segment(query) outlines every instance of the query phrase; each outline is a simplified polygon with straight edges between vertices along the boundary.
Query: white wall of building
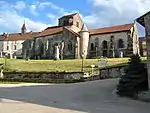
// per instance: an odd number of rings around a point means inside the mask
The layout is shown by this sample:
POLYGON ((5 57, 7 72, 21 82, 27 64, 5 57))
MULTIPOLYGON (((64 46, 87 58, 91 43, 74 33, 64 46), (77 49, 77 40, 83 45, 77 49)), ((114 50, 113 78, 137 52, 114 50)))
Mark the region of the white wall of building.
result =
POLYGON ((0 50, 1 52, 11 54, 18 53, 20 53, 16 55, 18 55, 22 54, 19 52, 22 51, 22 42, 23 44, 24 40, 18 40, 16 41, 0 41, 0 50))

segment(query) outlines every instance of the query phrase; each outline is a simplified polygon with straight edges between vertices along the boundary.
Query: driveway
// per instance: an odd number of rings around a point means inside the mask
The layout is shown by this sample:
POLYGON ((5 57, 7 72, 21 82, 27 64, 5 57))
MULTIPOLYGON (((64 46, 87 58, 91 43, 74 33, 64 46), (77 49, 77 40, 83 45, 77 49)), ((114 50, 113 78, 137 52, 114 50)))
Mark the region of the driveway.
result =
POLYGON ((37 84, 39 85, 33 84, 27 84, 9 85, 5 84, 1 85, 0 83, 0 113, 29 113, 27 112, 34 113, 150 113, 150 104, 138 101, 122 98, 117 97, 114 93, 114 89, 115 89, 117 83, 117 79, 112 79, 110 80, 104 80, 89 82, 73 84, 61 84, 57 85, 49 84, 37 84))

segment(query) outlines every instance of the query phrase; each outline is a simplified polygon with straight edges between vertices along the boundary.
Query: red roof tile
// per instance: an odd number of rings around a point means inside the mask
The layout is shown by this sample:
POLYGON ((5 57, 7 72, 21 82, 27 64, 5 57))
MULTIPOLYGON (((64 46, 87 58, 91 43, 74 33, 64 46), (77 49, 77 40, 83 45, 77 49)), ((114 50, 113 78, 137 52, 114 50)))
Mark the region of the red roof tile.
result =
POLYGON ((54 27, 49 27, 42 31, 42 32, 35 36, 36 38, 44 36, 52 35, 57 34, 63 31, 63 27, 59 26, 52 26, 54 27))
POLYGON ((40 32, 29 32, 22 34, 23 33, 18 33, 6 34, 0 35, 2 36, 2 40, 4 41, 8 40, 6 41, 11 41, 24 40, 31 38, 35 38, 33 37, 35 36, 40 32))
POLYGON ((133 22, 132 24, 128 24, 115 26, 102 28, 89 30, 90 34, 90 35, 103 34, 111 33, 118 32, 127 31, 131 29, 134 25, 133 22))

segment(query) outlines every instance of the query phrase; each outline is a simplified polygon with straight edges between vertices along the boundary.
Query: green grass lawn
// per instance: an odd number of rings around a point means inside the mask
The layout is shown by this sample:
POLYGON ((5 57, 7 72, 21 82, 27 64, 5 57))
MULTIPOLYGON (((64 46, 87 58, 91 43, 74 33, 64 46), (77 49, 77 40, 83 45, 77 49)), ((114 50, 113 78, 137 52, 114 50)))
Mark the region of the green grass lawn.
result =
MULTIPOLYGON (((56 72, 56 71, 60 72, 64 71, 73 72, 77 72, 81 71, 82 64, 82 60, 81 59, 69 60, 60 60, 56 61, 52 60, 29 60, 29 61, 17 59, 7 59, 6 62, 6 69, 9 71, 19 71, 36 72, 42 72, 40 71, 49 72, 56 72)), ((84 71, 86 72, 90 72, 91 70, 91 65, 93 65, 93 64, 97 66, 98 64, 98 60, 100 59, 84 59, 84 71)), ((128 58, 109 58, 108 61, 107 66, 112 66, 117 65, 122 63, 126 63, 128 62, 128 58)), ((5 59, 0 59, 0 63, 5 63, 5 59)), ((141 58, 142 60, 146 60, 146 58, 141 58)), ((97 69, 97 68, 98 67, 94 68, 97 69)))

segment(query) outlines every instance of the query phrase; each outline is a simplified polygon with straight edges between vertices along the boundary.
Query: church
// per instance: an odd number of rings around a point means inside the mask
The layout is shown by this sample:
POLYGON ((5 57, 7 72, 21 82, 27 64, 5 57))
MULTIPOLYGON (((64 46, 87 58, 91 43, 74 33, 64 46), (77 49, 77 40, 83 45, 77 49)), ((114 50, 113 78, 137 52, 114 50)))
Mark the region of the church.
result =
POLYGON ((87 58, 97 58, 102 56, 111 58, 116 57, 128 57, 132 55, 133 54, 140 53, 139 50, 139 41, 137 28, 135 23, 114 26, 102 28, 94 29, 88 29, 86 26, 78 13, 73 13, 75 14, 66 15, 58 19, 58 26, 55 26, 49 27, 38 33, 34 36, 27 39, 22 43, 22 55, 24 59, 75 59, 82 58, 80 57, 87 58))

